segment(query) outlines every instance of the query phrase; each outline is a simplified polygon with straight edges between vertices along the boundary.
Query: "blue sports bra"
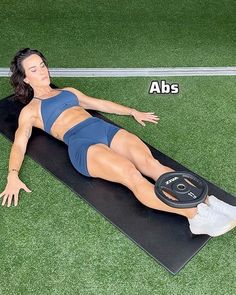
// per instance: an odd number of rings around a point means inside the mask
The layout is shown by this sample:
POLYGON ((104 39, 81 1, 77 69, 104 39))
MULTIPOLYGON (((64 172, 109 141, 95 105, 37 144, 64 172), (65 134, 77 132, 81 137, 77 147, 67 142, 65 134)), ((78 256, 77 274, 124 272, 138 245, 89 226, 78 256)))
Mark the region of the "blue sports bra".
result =
POLYGON ((69 91, 65 90, 61 90, 61 91, 58 95, 45 99, 41 99, 37 97, 33 97, 40 100, 41 100, 41 111, 44 128, 45 131, 50 134, 50 131, 53 124, 63 111, 70 108, 74 106, 78 106, 79 102, 77 96, 73 93, 69 91))

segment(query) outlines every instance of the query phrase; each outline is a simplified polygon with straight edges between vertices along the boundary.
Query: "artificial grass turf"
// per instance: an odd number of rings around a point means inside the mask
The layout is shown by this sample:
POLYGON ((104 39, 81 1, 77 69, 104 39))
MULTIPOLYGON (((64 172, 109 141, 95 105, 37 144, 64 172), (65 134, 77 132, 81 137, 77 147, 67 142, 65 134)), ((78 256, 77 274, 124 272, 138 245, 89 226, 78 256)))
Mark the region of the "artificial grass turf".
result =
MULTIPOLYGON (((173 277, 89 207, 38 165, 26 157, 21 174, 27 184, 33 191, 30 199, 24 192, 18 208, 1 209, 1 244, 0 293, 5 294, 169 294, 233 294, 235 290, 235 243, 234 232, 213 240, 184 268, 178 276, 173 277), (44 213, 45 219, 41 224, 36 220, 40 213, 44 213), (44 184, 51 187, 45 190, 44 184), (63 223, 67 228, 60 228, 63 223)), ((64 1, 11 1, 1 0, 0 11, 2 23, 0 27, 1 67, 8 67, 12 57, 19 48, 28 47, 37 48, 42 51, 50 62, 50 67, 115 67, 182 66, 235 66, 235 40, 234 1, 226 1, 223 6, 221 1, 168 1, 112 1, 108 2, 96 1, 70 1, 70 5, 64 1)), ((175 104, 177 98, 170 96, 163 96, 161 101, 146 95, 150 79, 138 79, 134 90, 133 79, 58 79, 58 85, 77 86, 91 95, 103 97, 142 107, 147 104, 160 115, 161 120, 157 128, 150 124, 144 128, 129 118, 109 115, 115 122, 123 124, 142 138, 231 193, 235 193, 235 140, 233 136, 235 128, 235 77, 181 78, 181 85, 189 88, 184 97, 180 96, 179 105, 182 101, 192 110, 188 115, 175 104), (187 119, 195 118, 188 128, 187 119), (201 128, 200 132, 194 133, 196 126, 201 128), (192 112, 193 108, 198 110, 195 116, 192 112), (209 90, 207 82, 212 83, 209 90)), ((1 155, 1 189, 5 185, 5 181, 10 144, 0 135, 1 155)), ((10 93, 8 86, 0 88, 2 98, 10 93)))
POLYGON ((1 66, 8 67, 9 61, 18 49, 24 47, 32 47, 41 50, 51 62, 51 67, 148 67, 189 66, 235 66, 235 47, 236 43, 235 34, 236 27, 235 18, 235 0, 226 0, 222 6, 222 1, 218 0, 203 1, 185 0, 181 1, 147 0, 138 1, 134 0, 112 1, 105 1, 97 0, 91 1, 79 0, 72 0, 68 3, 60 0, 22 1, 10 1, 2 0, 0 6, 0 15, 2 22, 0 28, 1 42, 1 66))
MULTIPOLYGON (((233 294, 235 287, 235 231, 211 240, 176 277, 172 276, 102 217, 44 169, 26 156, 21 172, 21 179, 33 190, 31 194, 23 193, 18 208, 1 208, 1 233, 0 258, 1 262, 0 275, 0 289, 3 294, 153 294, 233 294)), ((151 79, 147 78, 52 79, 59 87, 73 86, 92 96, 101 97, 144 110, 154 110, 161 118, 159 125, 147 123, 144 128, 129 117, 106 114, 112 120, 138 135, 146 141, 231 193, 235 194, 235 146, 235 111, 233 107, 235 103, 235 77, 199 77, 171 78, 167 82, 180 82, 180 95, 152 96, 147 94, 151 79)), ((4 188, 11 143, 0 135, 1 153, 1 170, 0 191, 4 188)), ((1 97, 8 95, 11 91, 6 79, 0 79, 1 97)))

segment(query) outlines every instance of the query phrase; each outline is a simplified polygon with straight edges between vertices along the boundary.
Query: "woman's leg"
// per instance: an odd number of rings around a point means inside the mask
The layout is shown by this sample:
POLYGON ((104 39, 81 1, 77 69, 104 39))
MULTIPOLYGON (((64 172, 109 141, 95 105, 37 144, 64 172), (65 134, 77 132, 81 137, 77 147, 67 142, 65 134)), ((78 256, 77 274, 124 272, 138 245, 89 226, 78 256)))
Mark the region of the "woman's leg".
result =
POLYGON ((112 140, 110 147, 111 149, 120 155, 130 160, 141 173, 151 178, 155 181, 163 174, 167 172, 171 172, 175 170, 163 165, 157 160, 153 157, 150 150, 144 142, 140 138, 133 134, 123 129, 122 129, 116 133, 112 140))
MULTIPOLYGON (((150 177, 155 181, 163 174, 169 172, 173 172, 174 170, 168 167, 163 165, 157 160, 152 156, 151 152, 144 142, 140 138, 133 134, 123 129, 122 129, 114 136, 110 146, 111 149, 120 155, 129 159, 142 174, 150 177)), ((204 202, 209 205, 209 195, 204 202)), ((169 197, 174 199, 170 194, 164 193, 169 197)))
MULTIPOLYGON (((117 132, 112 141, 110 146, 112 150, 125 157, 131 161, 135 166, 142 174, 151 178, 155 181, 163 174, 169 172, 173 172, 174 170, 168 167, 163 165, 157 160, 153 157, 150 150, 144 142, 140 138, 133 134, 123 129, 121 131, 117 132)), ((165 192, 168 197, 174 199, 171 195, 165 192)), ((208 195, 204 203, 208 203, 208 195)))
POLYGON ((89 173, 92 177, 96 177, 101 178, 106 180, 123 184, 131 190, 139 201, 148 207, 159 210, 178 214, 182 215, 188 218, 193 218, 197 212, 196 208, 183 209, 179 209, 171 207, 162 202, 159 198, 156 197, 154 190, 154 185, 152 184, 145 178, 142 175, 136 168, 134 164, 128 159, 118 154, 106 145, 102 144, 96 144, 90 146, 87 153, 87 166, 89 173))

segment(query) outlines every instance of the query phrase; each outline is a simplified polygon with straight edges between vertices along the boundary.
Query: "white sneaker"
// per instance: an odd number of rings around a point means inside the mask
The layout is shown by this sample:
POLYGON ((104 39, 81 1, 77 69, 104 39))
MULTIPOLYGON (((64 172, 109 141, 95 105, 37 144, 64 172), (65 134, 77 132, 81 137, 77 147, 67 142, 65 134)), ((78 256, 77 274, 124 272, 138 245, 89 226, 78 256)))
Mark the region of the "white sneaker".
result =
POLYGON ((236 206, 233 206, 218 199, 214 196, 212 195, 208 197, 209 208, 210 207, 215 211, 219 213, 223 214, 229 217, 230 219, 235 221, 236 224, 236 206))
POLYGON ((189 223, 190 225, 190 229, 193 234, 204 234, 209 235, 213 237, 221 235, 227 232, 233 228, 235 227, 235 222, 232 221, 229 217, 219 213, 215 211, 204 203, 202 203, 197 206, 198 211, 196 215, 192 218, 188 218, 189 223))

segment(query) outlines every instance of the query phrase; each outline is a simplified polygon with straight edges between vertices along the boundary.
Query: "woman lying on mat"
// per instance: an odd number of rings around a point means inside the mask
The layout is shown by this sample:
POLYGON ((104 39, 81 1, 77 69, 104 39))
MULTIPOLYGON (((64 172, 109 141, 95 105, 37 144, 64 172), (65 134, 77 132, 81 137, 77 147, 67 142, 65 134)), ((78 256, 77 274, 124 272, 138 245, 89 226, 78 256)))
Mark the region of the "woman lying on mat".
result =
POLYGON ((13 200, 16 207, 20 189, 30 192, 29 188, 19 179, 18 174, 24 158, 28 141, 31 135, 32 127, 40 128, 68 145, 68 151, 71 162, 77 171, 88 177, 95 177, 119 183, 129 188, 140 202, 151 208, 182 215, 188 218, 191 231, 196 234, 207 234, 213 236, 217 236, 227 232, 236 225, 236 207, 227 204, 212 196, 207 197, 206 201, 193 208, 183 209, 176 209, 165 204, 155 195, 154 186, 142 174, 151 178, 155 181, 163 174, 174 170, 161 164, 158 160, 154 159, 149 149, 139 137, 123 129, 90 115, 85 109, 94 110, 121 115, 130 115, 143 126, 145 121, 157 123, 159 119, 153 112, 143 112, 108 101, 87 96, 75 88, 67 87, 59 90, 51 88, 50 79, 47 62, 43 54, 36 50, 26 48, 17 52, 11 63, 11 83, 14 88, 16 98, 26 104, 19 116, 18 126, 9 159, 9 172, 5 189, 0 195, 3 199, 2 205, 10 206, 13 200))

